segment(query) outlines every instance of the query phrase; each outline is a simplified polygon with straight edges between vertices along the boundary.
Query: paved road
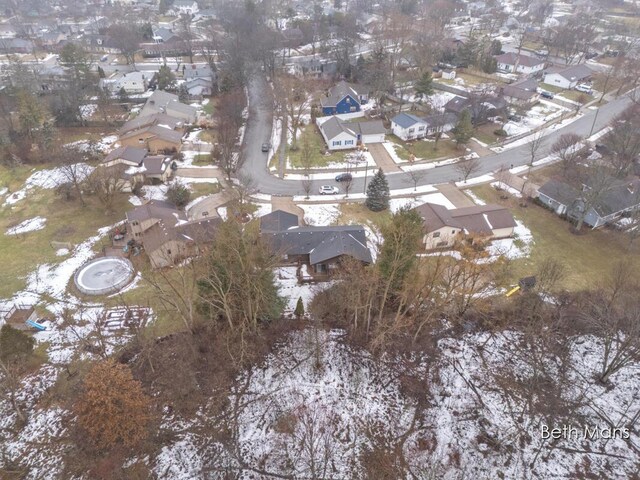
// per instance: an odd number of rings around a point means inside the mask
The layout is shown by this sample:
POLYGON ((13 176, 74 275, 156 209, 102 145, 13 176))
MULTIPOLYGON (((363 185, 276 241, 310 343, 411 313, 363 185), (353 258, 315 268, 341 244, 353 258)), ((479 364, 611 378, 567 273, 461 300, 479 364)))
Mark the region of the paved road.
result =
MULTIPOLYGON (((272 94, 268 84, 260 73, 254 73, 251 78, 248 89, 250 106, 249 115, 243 146, 244 162, 241 173, 250 175, 255 181, 260 192, 268 194, 295 195, 304 195, 301 180, 280 179, 274 176, 267 170, 267 155, 260 151, 261 144, 270 138, 272 126, 272 94)), ((475 175, 479 176, 493 172, 504 166, 510 167, 528 164, 530 159, 526 144, 498 153, 494 153, 481 158, 481 168, 475 175)), ((563 133, 575 133, 585 137, 590 133, 596 112, 588 109, 582 117, 566 126, 555 130, 545 136, 539 152, 541 157, 547 154, 551 145, 563 133)), ((593 133, 607 126, 609 122, 632 102, 626 97, 621 97, 610 102, 600 108, 593 133)), ((427 170, 418 185, 437 184, 460 180, 460 176, 452 164, 427 170)), ((401 189, 412 183, 406 173, 391 173, 386 175, 391 189, 401 189)), ((360 177, 354 179, 351 192, 363 192, 364 179, 360 177)), ((313 191, 317 191, 320 185, 333 182, 329 180, 315 180, 313 184, 313 191)))

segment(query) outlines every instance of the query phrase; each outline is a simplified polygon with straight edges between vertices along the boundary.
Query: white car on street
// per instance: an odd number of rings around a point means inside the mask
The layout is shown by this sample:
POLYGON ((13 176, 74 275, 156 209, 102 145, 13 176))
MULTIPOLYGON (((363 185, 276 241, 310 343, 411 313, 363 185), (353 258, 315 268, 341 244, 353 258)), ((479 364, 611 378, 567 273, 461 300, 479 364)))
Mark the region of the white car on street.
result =
POLYGON ((324 195, 329 194, 329 195, 338 194, 340 190, 336 187, 328 185, 322 185, 319 190, 320 195, 324 195))

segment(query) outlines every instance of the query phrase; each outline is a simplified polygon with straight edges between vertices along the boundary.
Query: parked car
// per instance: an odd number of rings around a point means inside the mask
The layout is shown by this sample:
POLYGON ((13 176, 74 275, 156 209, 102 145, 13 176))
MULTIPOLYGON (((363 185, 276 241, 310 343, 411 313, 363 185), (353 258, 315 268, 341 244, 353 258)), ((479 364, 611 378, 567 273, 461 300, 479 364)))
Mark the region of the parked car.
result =
POLYGON ((554 94, 551 92, 545 91, 541 91, 540 93, 541 97, 549 99, 553 99, 554 98, 554 94))
POLYGON ((514 114, 512 114, 508 116, 508 120, 516 122, 520 122, 522 119, 522 117, 518 115, 514 114))
POLYGON ((320 196, 321 195, 329 195, 338 194, 340 190, 336 187, 328 185, 322 185, 319 189, 320 196))
POLYGON ((575 88, 575 90, 591 95, 593 92, 593 91, 590 85, 586 84, 578 84, 575 88))
POLYGON ((269 143, 263 143, 261 149, 262 152, 267 153, 271 148, 271 144, 269 143))
POLYGON ((336 182, 345 182, 350 181, 353 179, 352 174, 348 173, 343 173, 336 176, 335 179, 336 182))
POLYGON ((103 55, 100 60, 102 62, 106 62, 108 59, 109 58, 108 55, 103 55))
POLYGON ((535 52, 537 56, 541 57, 545 57, 548 56, 549 52, 547 50, 541 49, 535 52))

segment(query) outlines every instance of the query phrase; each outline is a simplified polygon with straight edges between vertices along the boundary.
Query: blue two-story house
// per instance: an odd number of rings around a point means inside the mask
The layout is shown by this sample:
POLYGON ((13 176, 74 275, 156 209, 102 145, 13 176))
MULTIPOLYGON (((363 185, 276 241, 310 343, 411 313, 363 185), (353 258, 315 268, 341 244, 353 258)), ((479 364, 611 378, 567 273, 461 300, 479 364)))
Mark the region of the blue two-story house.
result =
POLYGON ((361 88, 343 81, 341 81, 329 90, 326 96, 321 99, 321 104, 323 115, 330 115, 352 113, 360 111, 362 105, 366 104, 368 100, 368 93, 365 93, 361 88))

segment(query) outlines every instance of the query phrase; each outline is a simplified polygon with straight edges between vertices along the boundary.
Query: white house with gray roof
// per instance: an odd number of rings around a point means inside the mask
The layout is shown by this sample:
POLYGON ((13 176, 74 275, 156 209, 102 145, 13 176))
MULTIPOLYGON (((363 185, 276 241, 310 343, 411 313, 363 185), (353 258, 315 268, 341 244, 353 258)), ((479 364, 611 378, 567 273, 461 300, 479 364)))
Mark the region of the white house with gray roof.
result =
POLYGON ((318 125, 321 133, 329 150, 341 150, 352 149, 361 144, 381 143, 385 141, 386 130, 381 120, 358 122, 346 122, 335 116, 323 122, 318 121, 318 125))
POLYGON ((394 135, 405 141, 420 139, 426 137, 428 124, 421 118, 411 114, 402 112, 394 117, 391 121, 391 128, 394 135))
POLYGON ((576 87, 580 83, 589 80, 594 72, 587 65, 574 65, 569 67, 561 69, 550 69, 545 72, 543 80, 544 83, 566 89, 571 89, 576 87))

